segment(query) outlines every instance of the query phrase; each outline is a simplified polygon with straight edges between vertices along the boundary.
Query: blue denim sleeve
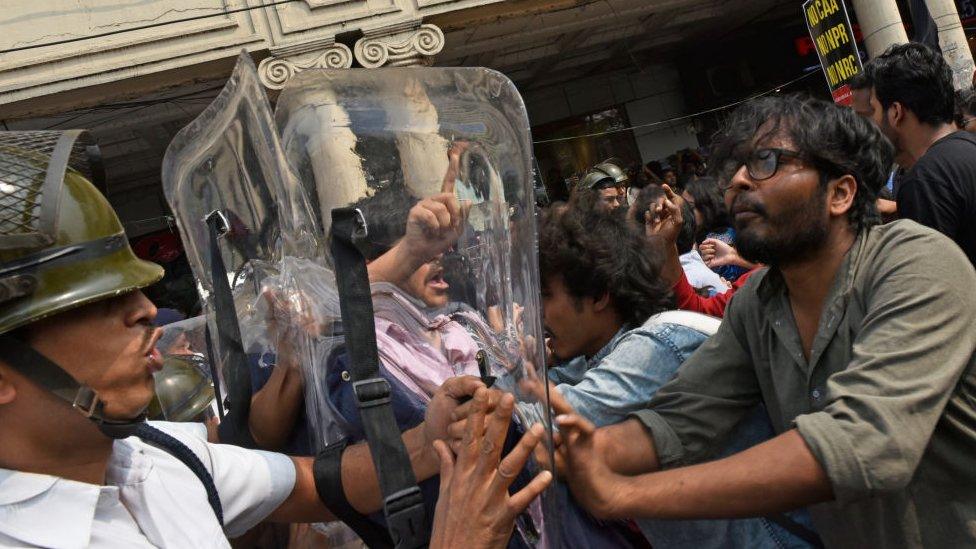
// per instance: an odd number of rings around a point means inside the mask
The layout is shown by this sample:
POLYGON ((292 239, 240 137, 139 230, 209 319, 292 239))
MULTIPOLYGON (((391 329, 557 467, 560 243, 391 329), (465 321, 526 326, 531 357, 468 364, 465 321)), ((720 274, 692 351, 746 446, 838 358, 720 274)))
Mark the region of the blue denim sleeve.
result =
POLYGON ((574 385, 580 381, 584 376, 586 372, 586 360, 582 357, 577 357, 569 361, 558 363, 548 369, 548 374, 549 380, 557 385, 565 384, 574 385))
POLYGON ((629 414, 644 408, 658 389, 673 377, 686 356, 684 347, 694 348, 705 338, 699 334, 692 335, 678 334, 681 339, 695 339, 695 341, 679 341, 670 329, 652 332, 638 331, 625 335, 613 350, 596 366, 588 370, 577 384, 561 384, 556 387, 578 413, 600 426, 621 422, 629 414))

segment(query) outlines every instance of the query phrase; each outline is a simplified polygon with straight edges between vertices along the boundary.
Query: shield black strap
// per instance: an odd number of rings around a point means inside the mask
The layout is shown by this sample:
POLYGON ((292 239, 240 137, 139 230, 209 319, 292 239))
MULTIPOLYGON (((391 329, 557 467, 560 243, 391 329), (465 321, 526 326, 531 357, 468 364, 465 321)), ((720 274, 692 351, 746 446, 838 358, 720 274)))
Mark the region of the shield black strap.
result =
POLYGON ((224 368, 224 380, 228 395, 226 412, 218 428, 221 441, 227 443, 254 449, 255 444, 251 435, 248 422, 252 390, 238 322, 236 310, 218 240, 230 229, 225 218, 217 209, 208 215, 205 221, 208 227, 210 250, 211 281, 213 288, 213 307, 216 329, 216 336, 213 347, 216 352, 216 363, 228 367, 224 368))
POLYGON ((359 246, 365 245, 368 228, 361 212, 351 208, 337 208, 332 210, 331 249, 333 257, 349 362, 349 370, 362 422, 384 500, 384 512, 391 538, 397 548, 409 549, 427 546, 429 536, 423 499, 394 415, 390 398, 391 385, 380 374, 372 303, 366 261, 359 246))
MULTIPOLYGON (((215 360, 209 360, 208 365, 215 392, 218 417, 222 419, 225 415, 225 411, 223 403, 223 391, 218 370, 218 365, 215 360)), ((206 348, 210 356, 214 357, 217 356, 212 338, 209 324, 206 324, 204 331, 206 348)))

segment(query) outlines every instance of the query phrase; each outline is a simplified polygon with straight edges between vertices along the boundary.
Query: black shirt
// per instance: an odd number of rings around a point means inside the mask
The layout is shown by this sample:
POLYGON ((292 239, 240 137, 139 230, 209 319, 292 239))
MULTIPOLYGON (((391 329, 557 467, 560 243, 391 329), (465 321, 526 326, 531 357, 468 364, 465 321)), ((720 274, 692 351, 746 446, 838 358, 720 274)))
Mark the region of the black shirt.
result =
POLYGON ((949 237, 959 245, 976 267, 976 135, 965 131, 956 131, 934 143, 918 161, 899 181, 896 194, 899 217, 910 219, 935 229, 949 237))

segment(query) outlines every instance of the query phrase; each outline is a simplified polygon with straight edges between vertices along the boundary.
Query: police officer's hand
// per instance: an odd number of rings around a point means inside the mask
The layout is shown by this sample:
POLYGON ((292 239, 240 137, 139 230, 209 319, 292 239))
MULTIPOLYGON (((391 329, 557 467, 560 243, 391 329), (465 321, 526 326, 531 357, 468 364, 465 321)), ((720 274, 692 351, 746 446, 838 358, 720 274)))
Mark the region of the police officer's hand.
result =
POLYGON ((487 413, 489 397, 487 389, 479 389, 474 395, 472 412, 467 421, 467 431, 456 461, 451 451, 442 440, 435 443, 441 462, 440 494, 435 512, 433 531, 430 547, 439 549, 451 547, 482 548, 501 548, 507 545, 517 517, 551 483, 552 475, 547 471, 540 472, 525 488, 510 496, 508 489, 514 479, 522 469, 541 439, 543 432, 541 424, 534 425, 522 438, 515 448, 502 460, 501 455, 514 407, 514 397, 510 394, 504 394, 492 413, 487 413))

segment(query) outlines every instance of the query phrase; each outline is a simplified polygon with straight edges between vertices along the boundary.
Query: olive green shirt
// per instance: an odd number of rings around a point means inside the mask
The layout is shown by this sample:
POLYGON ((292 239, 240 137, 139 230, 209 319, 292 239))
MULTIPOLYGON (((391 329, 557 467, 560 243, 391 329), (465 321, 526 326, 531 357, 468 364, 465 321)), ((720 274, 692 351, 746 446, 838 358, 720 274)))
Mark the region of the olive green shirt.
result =
POLYGON ((777 434, 796 428, 830 479, 836 501, 810 506, 816 527, 828 547, 976 547, 976 272, 961 250, 945 236, 911 221, 899 221, 862 232, 844 259, 825 302, 809 361, 805 358, 782 276, 774 269, 755 274, 731 301, 720 329, 680 369, 675 378, 657 392, 646 410, 636 413, 651 434, 662 466, 669 467, 706 459, 714 445, 760 400, 765 402, 777 434))

